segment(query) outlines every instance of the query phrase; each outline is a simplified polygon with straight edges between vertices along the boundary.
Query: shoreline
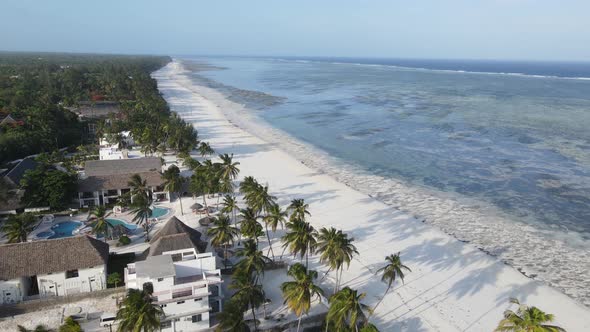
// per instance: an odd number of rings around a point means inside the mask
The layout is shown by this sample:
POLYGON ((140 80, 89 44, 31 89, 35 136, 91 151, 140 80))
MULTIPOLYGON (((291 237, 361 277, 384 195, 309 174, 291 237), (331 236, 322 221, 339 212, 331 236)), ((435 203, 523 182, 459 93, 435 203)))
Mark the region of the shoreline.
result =
MULTIPOLYGON (((219 108, 232 108, 231 102, 218 104, 205 96, 208 88, 185 85, 191 81, 183 77, 179 63, 174 62, 155 73, 159 87, 172 109, 189 122, 195 122, 200 134, 222 153, 233 153, 242 166, 241 176, 251 175, 263 182, 268 182, 273 193, 277 195, 281 204, 299 196, 309 201, 312 214, 311 222, 317 228, 330 224, 352 234, 361 254, 352 262, 349 270, 344 272, 344 283, 367 293, 366 304, 375 305, 386 287, 373 274, 386 254, 401 251, 404 259, 414 272, 408 274, 405 285, 397 285, 386 297, 374 316, 376 325, 383 330, 473 331, 492 330, 502 317, 502 313, 508 306, 508 297, 517 297, 524 302, 556 315, 558 323, 570 331, 582 331, 590 329, 590 323, 576 322, 581 317, 590 317, 590 310, 556 290, 524 276, 499 260, 432 227, 341 182, 323 172, 317 172, 272 144, 250 134, 228 118, 219 108)), ((232 113, 239 113, 240 109, 234 109, 232 113)))

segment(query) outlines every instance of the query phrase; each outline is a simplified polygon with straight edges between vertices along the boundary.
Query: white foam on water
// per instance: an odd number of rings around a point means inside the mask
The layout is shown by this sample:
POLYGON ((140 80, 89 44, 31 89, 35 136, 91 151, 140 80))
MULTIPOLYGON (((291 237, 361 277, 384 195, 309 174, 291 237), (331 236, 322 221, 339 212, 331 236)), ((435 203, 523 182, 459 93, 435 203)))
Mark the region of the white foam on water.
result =
POLYGON ((491 205, 449 193, 436 191, 432 189, 409 184, 394 178, 378 176, 329 155, 325 152, 302 142, 267 123, 256 115, 257 111, 248 109, 227 99, 222 93, 211 88, 197 85, 185 74, 188 72, 178 67, 176 74, 180 83, 186 88, 204 96, 219 106, 224 115, 235 125, 269 143, 275 144, 283 150, 317 171, 331 176, 340 182, 381 201, 413 215, 418 219, 435 226, 462 241, 467 241, 484 251, 495 256, 537 280, 545 282, 584 304, 590 307, 590 279, 587 274, 590 269, 590 241, 584 239, 577 233, 551 229, 541 225, 529 224, 513 220, 491 205))

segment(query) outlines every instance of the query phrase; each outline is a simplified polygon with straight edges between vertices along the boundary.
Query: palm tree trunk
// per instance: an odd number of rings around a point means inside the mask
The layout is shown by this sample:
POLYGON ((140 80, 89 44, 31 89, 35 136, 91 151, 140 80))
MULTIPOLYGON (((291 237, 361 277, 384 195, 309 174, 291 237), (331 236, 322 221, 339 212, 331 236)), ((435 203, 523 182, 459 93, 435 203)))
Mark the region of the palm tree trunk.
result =
POLYGON ((300 315, 298 319, 297 332, 301 331, 300 330, 300 326, 302 318, 302 315, 300 315))
POLYGON ((275 261, 274 251, 273 250, 271 240, 269 235, 268 226, 265 222, 265 225, 266 233, 269 244, 269 251, 272 255, 272 260, 275 261))
POLYGON ((180 193, 178 193, 178 197, 180 205, 181 211, 181 215, 184 215, 183 210, 182 202, 181 197, 182 194, 180 193))
POLYGON ((205 196, 207 195, 203 194, 203 203, 205 207, 205 210, 208 218, 210 216, 209 214, 209 210, 207 204, 205 196))
POLYGON ((320 283, 323 282, 323 281, 327 276, 332 269, 331 266, 326 272, 320 281, 320 283))
POLYGON ((255 328, 254 331, 257 331, 257 329, 256 317, 255 313, 254 306, 251 301, 251 308, 253 317, 254 325, 255 328))
POLYGON ((383 296, 379 301, 373 308, 369 314, 367 321, 368 321, 371 316, 372 316, 376 309, 381 303, 389 291, 391 287, 391 284, 389 284, 383 296))

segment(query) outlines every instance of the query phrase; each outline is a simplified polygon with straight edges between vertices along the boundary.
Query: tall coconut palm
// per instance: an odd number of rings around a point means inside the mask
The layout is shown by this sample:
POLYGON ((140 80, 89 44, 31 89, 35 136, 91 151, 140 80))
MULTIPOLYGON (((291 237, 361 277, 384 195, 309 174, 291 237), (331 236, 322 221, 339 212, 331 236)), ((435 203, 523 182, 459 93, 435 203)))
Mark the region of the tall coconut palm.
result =
POLYGON ((13 243, 26 242, 29 234, 34 230, 38 223, 38 219, 33 215, 29 213, 23 213, 25 214, 14 215, 10 215, 8 219, 0 229, 8 239, 8 243, 13 243))
POLYGON ((225 305, 222 312, 217 315, 217 319, 219 323, 216 328, 215 332, 249 332, 250 330, 247 324, 244 319, 244 313, 242 309, 239 304, 234 301, 229 300, 225 305))
POLYGON ((378 303, 374 306, 373 311, 374 312, 379 304, 383 301, 383 299, 389 291, 394 282, 397 278, 401 279, 403 284, 405 275, 404 274, 404 270, 410 272, 411 272, 411 269, 402 263, 400 257, 399 251, 397 254, 393 254, 386 257, 386 265, 379 269, 376 273, 382 273, 382 281, 388 284, 388 286, 383 296, 378 303))
POLYGON ((149 241, 149 228, 150 230, 149 220, 152 215, 151 202, 144 196, 138 195, 132 204, 132 208, 131 211, 134 215, 132 221, 137 224, 142 226, 146 234, 146 242, 149 241))
POLYGON ((309 205, 305 203, 304 199, 293 199, 287 209, 287 211, 291 214, 290 217, 290 221, 297 220, 305 221, 306 217, 307 216, 311 216, 311 213, 308 211, 309 205))
POLYGON ((228 246, 233 245, 234 239, 238 234, 239 232, 238 228, 232 225, 230 219, 225 215, 219 215, 214 221, 212 227, 207 230, 208 235, 211 236, 211 244, 215 247, 224 247, 224 265, 226 266, 228 246))
POLYGON ((329 298, 329 302, 330 306, 326 318, 326 332, 330 326, 336 331, 344 330, 348 327, 352 327, 356 331, 358 331, 358 325, 363 317, 364 315, 363 310, 371 311, 369 307, 360 301, 367 295, 364 293, 358 294, 358 292, 348 287, 345 287, 329 298))
POLYGON ((360 332, 379 332, 379 331, 375 325, 370 323, 368 323, 364 325, 363 326, 360 330, 360 332))
POLYGON ((328 273, 331 269, 336 271, 336 283, 334 292, 337 292, 340 283, 344 262, 348 268, 354 254, 358 254, 356 247, 351 243, 355 240, 352 238, 348 238, 348 235, 332 227, 328 229, 324 227, 319 231, 317 247, 317 252, 320 253, 320 262, 328 264, 329 268, 328 273))
POLYGON ((107 212, 105 206, 96 206, 90 211, 87 219, 92 229, 92 233, 98 236, 102 235, 104 237, 105 241, 109 235, 109 231, 113 228, 113 225, 109 223, 106 219, 113 213, 111 212, 107 212))
POLYGON ((521 303, 516 299, 510 299, 511 303, 518 305, 517 311, 507 310, 504 313, 504 319, 501 320, 495 331, 502 332, 565 332, 565 329, 555 325, 546 324, 554 321, 554 315, 546 313, 534 306, 530 307, 521 303))
POLYGON ((258 217, 255 211, 249 207, 245 209, 242 209, 240 214, 241 220, 240 224, 241 234, 246 237, 252 239, 256 241, 256 245, 258 245, 258 237, 264 234, 262 230, 262 225, 258 221, 258 217))
POLYGON ((191 192, 196 196, 202 196, 203 202, 207 214, 209 217, 209 211, 206 196, 211 194, 215 192, 218 186, 218 176, 215 171, 213 164, 208 160, 195 169, 193 174, 191 178, 190 187, 191 192))
POLYGON ((236 213, 239 209, 239 208, 236 197, 231 195, 225 195, 222 203, 222 207, 221 212, 223 213, 230 214, 235 225, 236 221, 236 213))
POLYGON ((164 185, 166 190, 171 194, 176 192, 180 205, 181 211, 181 215, 184 215, 183 210, 181 196, 182 187, 184 179, 180 174, 180 170, 176 165, 172 165, 163 173, 164 185))
POLYGON ((144 197, 151 205, 151 195, 146 180, 141 178, 140 174, 135 174, 131 176, 129 182, 128 180, 128 185, 131 189, 131 197, 133 201, 140 196, 144 197))
POLYGON ((240 171, 238 167, 241 164, 238 162, 233 162, 233 154, 229 155, 227 154, 223 154, 218 156, 222 160, 221 167, 221 178, 227 180, 232 181, 236 179, 240 171))
POLYGON ((211 155, 216 152, 213 150, 208 142, 200 142, 198 149, 201 156, 201 157, 205 157, 207 155, 211 155))
POLYGON ((246 195, 254 190, 258 183, 252 176, 246 176, 240 184, 239 187, 239 191, 244 195, 246 195))
POLYGON ((257 284, 256 278, 247 273, 242 271, 233 275, 233 282, 228 286, 236 292, 231 296, 237 303, 241 303, 243 308, 247 309, 249 307, 251 310, 254 322, 255 332, 257 329, 257 323, 255 309, 264 303, 265 299, 265 294, 262 286, 257 284))
POLYGON ((277 203, 273 203, 269 208, 266 214, 263 219, 268 228, 268 225, 274 233, 280 225, 282 229, 286 221, 287 216, 287 212, 280 207, 277 203))
POLYGON ((283 244, 283 248, 289 249, 293 256, 299 255, 301 260, 305 257, 306 263, 306 268, 308 265, 308 254, 314 252, 317 244, 317 232, 310 223, 296 219, 287 224, 288 231, 282 238, 283 244))
MULTIPOLYGON (((265 186, 259 185, 254 187, 255 188, 250 199, 249 205, 258 213, 268 214, 268 212, 272 207, 275 203, 276 197, 271 195, 268 190, 268 185, 265 186)), ((267 223, 265 223, 265 230, 267 238, 269 245, 269 250, 274 260, 275 258, 271 240, 270 237, 267 223)))
POLYGON ((153 285, 150 283, 145 283, 142 290, 132 289, 128 290, 125 298, 119 305, 119 309, 116 316, 119 323, 118 332, 137 332, 141 331, 146 332, 159 331, 160 327, 160 318, 163 314, 161 307, 153 302, 153 285))
POLYGON ((314 280, 317 279, 317 272, 312 270, 308 271, 306 267, 299 263, 296 263, 289 268, 287 274, 295 280, 282 283, 281 290, 283 295, 284 301, 295 314, 298 318, 297 332, 298 330, 299 332, 302 315, 308 313, 310 309, 312 300, 316 297, 321 300, 321 295, 323 295, 323 290, 318 286, 314 284, 314 280))
POLYGON ((259 276, 264 274, 264 268, 271 260, 263 254, 262 251, 259 251, 256 244, 253 239, 249 239, 244 242, 244 248, 238 250, 236 254, 237 256, 242 258, 238 264, 237 263, 236 269, 249 274, 256 273, 256 278, 259 276))

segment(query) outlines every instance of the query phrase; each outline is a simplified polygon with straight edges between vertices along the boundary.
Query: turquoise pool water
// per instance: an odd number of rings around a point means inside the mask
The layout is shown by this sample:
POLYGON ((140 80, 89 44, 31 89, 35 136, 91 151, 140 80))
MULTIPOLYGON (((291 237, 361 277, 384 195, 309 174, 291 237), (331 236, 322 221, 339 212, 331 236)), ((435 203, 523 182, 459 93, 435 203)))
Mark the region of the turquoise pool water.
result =
MULTIPOLYGON (((46 238, 51 239, 69 237, 73 235, 73 231, 83 224, 79 221, 75 221, 66 221, 58 223, 51 228, 54 234, 46 238)), ((40 237, 44 237, 52 233, 50 232, 43 232, 38 235, 40 237), (41 235, 44 234, 45 236, 41 235)))
POLYGON ((137 225, 127 223, 122 220, 116 219, 106 219, 112 226, 121 225, 130 230, 135 230, 137 227, 137 225))
POLYGON ((155 207, 154 208, 152 211, 152 217, 155 218, 159 218, 163 216, 168 214, 170 211, 171 210, 167 208, 155 207))

